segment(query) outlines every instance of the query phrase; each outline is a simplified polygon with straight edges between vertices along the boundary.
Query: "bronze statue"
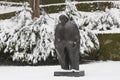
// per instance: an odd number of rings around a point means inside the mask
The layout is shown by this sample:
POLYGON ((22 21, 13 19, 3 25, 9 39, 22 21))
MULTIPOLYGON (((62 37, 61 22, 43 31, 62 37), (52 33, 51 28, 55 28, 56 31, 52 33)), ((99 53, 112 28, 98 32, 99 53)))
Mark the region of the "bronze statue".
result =
POLYGON ((62 69, 69 70, 73 69, 75 70, 79 70, 79 59, 80 55, 79 57, 80 53, 80 37, 79 30, 77 26, 74 21, 70 19, 66 16, 64 15, 62 15, 58 18, 60 19, 60 22, 61 23, 57 24, 55 31, 55 49, 56 49, 59 62, 62 68, 62 69))

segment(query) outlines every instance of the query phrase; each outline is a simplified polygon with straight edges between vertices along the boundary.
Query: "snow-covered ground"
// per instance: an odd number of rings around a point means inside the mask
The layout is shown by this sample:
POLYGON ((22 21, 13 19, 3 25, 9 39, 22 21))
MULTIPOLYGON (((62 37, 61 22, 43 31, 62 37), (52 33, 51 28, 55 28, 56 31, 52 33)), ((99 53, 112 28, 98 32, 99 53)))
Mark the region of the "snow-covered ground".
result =
POLYGON ((60 66, 59 65, 57 66, 36 66, 38 67, 30 66, 32 67, 28 66, 22 67, 24 66, 19 67, 15 66, 1 66, 0 69, 0 80, 120 80, 120 61, 115 62, 111 61, 104 62, 100 61, 101 62, 97 62, 86 64, 84 64, 80 65, 80 69, 85 71, 85 76, 83 77, 54 77, 53 74, 54 76, 54 71, 60 70, 60 66))

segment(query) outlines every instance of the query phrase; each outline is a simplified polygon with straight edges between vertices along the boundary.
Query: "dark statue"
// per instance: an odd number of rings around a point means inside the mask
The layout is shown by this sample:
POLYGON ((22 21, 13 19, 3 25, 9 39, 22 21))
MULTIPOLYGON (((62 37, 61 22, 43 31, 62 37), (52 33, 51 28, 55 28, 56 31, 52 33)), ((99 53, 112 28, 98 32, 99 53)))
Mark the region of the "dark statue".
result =
POLYGON ((62 68, 62 69, 69 70, 73 69, 74 70, 79 70, 79 63, 80 47, 80 37, 79 30, 77 26, 74 21, 70 19, 66 16, 64 15, 62 15, 58 18, 60 19, 60 23, 58 24, 57 25, 55 31, 55 47, 56 49, 59 62, 62 68))

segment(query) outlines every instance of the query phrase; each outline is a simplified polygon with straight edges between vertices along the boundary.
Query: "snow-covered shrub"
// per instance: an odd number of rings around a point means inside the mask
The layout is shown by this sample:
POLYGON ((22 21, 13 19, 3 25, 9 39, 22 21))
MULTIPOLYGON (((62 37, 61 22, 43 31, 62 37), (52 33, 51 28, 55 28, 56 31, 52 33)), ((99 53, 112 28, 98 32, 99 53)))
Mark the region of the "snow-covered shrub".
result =
POLYGON ((115 8, 111 8, 111 9, 106 8, 105 12, 101 11, 91 12, 85 13, 87 12, 80 12, 82 18, 81 19, 81 23, 82 21, 81 26, 83 26, 85 28, 92 30, 102 31, 116 29, 114 28, 119 28, 120 26, 119 21, 120 23, 119 19, 120 21, 120 17, 119 13, 120 15, 120 10, 115 8))
POLYGON ((49 19, 49 17, 46 18, 44 14, 43 16, 42 16, 39 18, 35 20, 31 23, 26 26, 23 26, 21 30, 18 31, 18 37, 17 35, 18 39, 17 37, 15 52, 13 56, 13 60, 18 60, 25 61, 29 63, 36 63, 41 60, 41 59, 46 60, 46 58, 49 56, 50 52, 53 56, 54 54, 54 33, 53 29, 52 32, 50 28, 53 28, 54 24, 53 26, 49 25, 49 23, 47 22, 49 19))
MULTIPOLYGON (((77 9, 74 4, 71 3, 66 1, 66 10, 59 13, 54 14, 50 14, 50 16, 43 11, 42 15, 38 18, 33 20, 31 18, 30 10, 26 8, 27 9, 24 9, 14 17, 8 20, 6 20, 5 19, 4 24, 2 20, 0 24, 0 51, 4 49, 4 53, 13 53, 12 57, 13 61, 21 61, 31 63, 36 63, 42 60, 46 60, 49 55, 52 54, 53 57, 54 55, 54 49, 55 51, 54 42, 54 32, 55 26, 58 22, 59 24, 59 16, 63 14, 74 20, 80 30, 81 41, 80 46, 80 53, 81 51, 83 58, 84 56, 88 56, 88 57, 94 54, 94 52, 95 51, 99 49, 99 42, 95 32, 93 34, 93 31, 102 31, 114 29, 120 27, 120 14, 120 10, 115 8, 111 8, 111 9, 106 8, 105 12, 100 11, 92 12, 83 12, 77 11, 77 9)), ((98 54, 96 53, 95 53, 96 56, 98 54)))
POLYGON ((17 13, 16 16, 10 19, 5 21, 5 23, 2 23, 0 26, 0 50, 4 50, 4 53, 14 53, 11 56, 14 62, 15 61, 24 61, 30 63, 36 63, 41 60, 41 59, 46 60, 46 58, 50 55, 48 54, 52 54, 53 57, 54 55, 54 30, 50 28, 54 28, 54 24, 54 20, 51 18, 46 14, 42 15, 40 18, 32 20, 31 17, 30 10, 28 9, 23 9, 22 11, 17 13), (53 24, 51 24, 52 22, 53 24))

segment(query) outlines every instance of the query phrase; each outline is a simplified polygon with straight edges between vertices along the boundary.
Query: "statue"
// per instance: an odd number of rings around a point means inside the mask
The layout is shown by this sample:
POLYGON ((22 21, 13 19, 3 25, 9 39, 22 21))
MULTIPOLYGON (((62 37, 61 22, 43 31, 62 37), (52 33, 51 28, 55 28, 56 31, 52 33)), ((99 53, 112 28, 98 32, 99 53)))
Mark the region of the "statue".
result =
MULTIPOLYGON (((60 23, 56 25, 55 34, 55 48, 57 53, 58 59, 62 69, 67 70, 72 70, 72 72, 79 72, 79 65, 80 49, 80 37, 79 30, 77 26, 73 20, 71 20, 66 16, 64 15, 62 15, 58 18, 60 19, 60 23)), ((54 75, 62 75, 62 73, 60 74, 56 72, 54 75)), ((68 74, 70 75, 70 74, 72 75, 73 73, 68 74)))

